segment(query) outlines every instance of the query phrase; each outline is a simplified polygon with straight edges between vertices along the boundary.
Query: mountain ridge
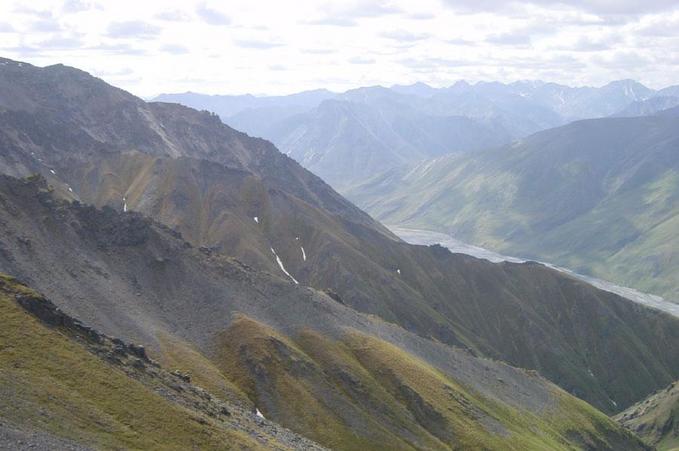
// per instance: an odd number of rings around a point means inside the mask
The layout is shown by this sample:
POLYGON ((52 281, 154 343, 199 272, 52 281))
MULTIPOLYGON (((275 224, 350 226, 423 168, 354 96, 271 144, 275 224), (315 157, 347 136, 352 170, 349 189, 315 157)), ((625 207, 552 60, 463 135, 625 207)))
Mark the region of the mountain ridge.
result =
POLYGON ((403 164, 413 164, 421 160, 449 153, 473 153, 482 149, 500 146, 533 133, 575 120, 620 114, 629 115, 635 102, 660 103, 655 97, 671 95, 675 86, 653 91, 634 80, 618 80, 599 87, 574 87, 539 81, 522 81, 505 84, 497 82, 456 83, 448 87, 434 88, 424 84, 388 87, 376 86, 354 88, 342 93, 314 92, 286 96, 258 97, 255 105, 242 105, 239 97, 161 94, 157 99, 185 104, 217 113, 224 122, 253 135, 271 140, 283 151, 320 176, 341 192, 345 192, 379 172, 403 164), (299 101, 299 95, 309 102, 299 101))

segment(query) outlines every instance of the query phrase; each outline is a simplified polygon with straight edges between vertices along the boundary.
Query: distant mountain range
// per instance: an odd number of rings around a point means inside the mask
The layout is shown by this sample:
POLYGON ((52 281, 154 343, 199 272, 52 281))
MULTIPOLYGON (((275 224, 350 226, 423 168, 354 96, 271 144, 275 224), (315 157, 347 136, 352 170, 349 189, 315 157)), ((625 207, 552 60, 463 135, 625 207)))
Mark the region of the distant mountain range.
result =
POLYGON ((663 296, 675 301, 679 300, 679 185, 679 123, 672 109, 653 116, 586 120, 538 133, 501 148, 463 156, 447 156, 424 162, 416 166, 391 170, 348 192, 349 197, 384 222, 441 231, 452 234, 458 239, 514 255, 540 259, 663 296))
POLYGON ((422 83, 406 86, 360 88, 337 94, 325 90, 311 91, 285 96, 270 97, 205 95, 192 93, 160 95, 153 100, 179 103, 218 114, 224 122, 251 135, 269 139, 284 152, 342 192, 376 174, 393 167, 447 154, 461 154, 502 145, 535 132, 562 125, 574 120, 620 115, 650 114, 679 104, 679 86, 655 91, 629 79, 610 83, 600 88, 567 86, 539 81, 510 83, 484 82, 473 84, 460 81, 447 88, 434 88, 422 83))

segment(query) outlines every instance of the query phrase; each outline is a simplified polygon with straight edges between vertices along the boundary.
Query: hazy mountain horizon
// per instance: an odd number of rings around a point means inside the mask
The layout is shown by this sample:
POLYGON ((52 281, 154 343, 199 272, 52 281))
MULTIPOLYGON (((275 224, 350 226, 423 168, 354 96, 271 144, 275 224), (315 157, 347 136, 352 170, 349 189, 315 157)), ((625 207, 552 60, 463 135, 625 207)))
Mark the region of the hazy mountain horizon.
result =
POLYGON ((345 192, 380 172, 395 167, 449 154, 462 154, 500 146, 543 130, 563 125, 576 120, 614 116, 645 115, 679 105, 679 86, 671 86, 654 91, 633 79, 612 81, 600 87, 574 87, 540 80, 506 83, 457 81, 445 88, 435 88, 421 82, 407 85, 361 87, 337 93, 324 89, 300 92, 286 96, 210 95, 196 93, 162 94, 152 101, 177 103, 218 114, 223 122, 252 136, 265 138, 341 192, 345 192))
POLYGON ((477 80, 455 79, 439 86, 422 81, 417 81, 401 83, 360 85, 343 90, 335 90, 320 86, 315 86, 283 93, 247 92, 234 93, 222 92, 206 92, 198 88, 192 88, 182 91, 169 91, 140 97, 147 101, 161 101, 166 96, 184 95, 188 94, 215 97, 236 97, 261 99, 262 98, 278 98, 294 96, 301 94, 324 93, 332 95, 341 95, 350 92, 370 88, 381 88, 394 90, 405 94, 422 95, 417 93, 451 89, 461 85, 473 87, 481 85, 490 85, 497 84, 505 86, 530 85, 538 86, 553 85, 575 89, 582 88, 600 89, 607 86, 631 82, 642 86, 652 91, 661 92, 668 90, 679 92, 679 84, 672 83, 658 88, 653 88, 638 80, 630 78, 620 78, 597 84, 568 84, 542 79, 523 79, 510 81, 491 79, 477 80))

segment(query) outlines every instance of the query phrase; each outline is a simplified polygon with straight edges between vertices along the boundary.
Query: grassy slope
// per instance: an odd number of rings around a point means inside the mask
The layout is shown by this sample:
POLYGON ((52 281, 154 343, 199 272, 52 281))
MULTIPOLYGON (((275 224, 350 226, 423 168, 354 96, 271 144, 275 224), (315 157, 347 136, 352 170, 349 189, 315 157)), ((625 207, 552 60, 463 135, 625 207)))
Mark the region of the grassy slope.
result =
POLYGON ((620 428, 596 409, 554 387, 555 405, 538 416, 486 398, 464 387, 419 359, 381 340, 349 331, 343 340, 335 341, 311 331, 304 331, 294 341, 282 336, 268 327, 246 317, 239 317, 222 336, 222 346, 215 357, 223 369, 257 404, 264 414, 333 448, 358 450, 369 449, 569 449, 591 446, 597 449, 615 449, 621 445, 634 448, 639 445, 630 435, 620 434, 620 428))
POLYGON ((409 171, 393 171, 351 191, 347 196, 384 222, 452 233, 462 240, 507 253, 547 260, 623 284, 679 300, 679 260, 676 253, 679 243, 676 231, 679 212, 679 170, 675 147, 678 140, 675 122, 659 118, 632 118, 623 120, 585 121, 535 135, 510 147, 466 158, 446 157, 423 164, 409 171))
POLYGON ((243 392, 221 373, 214 363, 207 358, 203 354, 188 343, 167 333, 161 332, 158 337, 159 347, 158 359, 163 367, 189 374, 192 382, 222 399, 251 407, 252 403, 243 392))
POLYGON ((253 449, 259 446, 242 433, 220 429, 209 421, 198 418, 196 414, 171 403, 115 368, 108 365, 56 330, 48 328, 18 306, 8 294, 16 290, 28 290, 3 276, 0 296, 0 385, 2 393, 0 405, 0 416, 24 426, 46 430, 57 435, 105 449, 222 449, 226 448, 253 449))

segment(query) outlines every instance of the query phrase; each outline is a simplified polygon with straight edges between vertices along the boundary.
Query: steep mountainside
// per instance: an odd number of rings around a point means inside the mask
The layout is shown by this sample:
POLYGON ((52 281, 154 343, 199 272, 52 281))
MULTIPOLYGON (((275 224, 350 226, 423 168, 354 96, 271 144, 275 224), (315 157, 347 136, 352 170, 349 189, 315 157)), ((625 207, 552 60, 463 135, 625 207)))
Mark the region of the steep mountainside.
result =
MULTIPOLYGON (((29 65, 5 64, 0 71, 4 112, 0 113, 1 168, 18 176, 40 171, 59 196, 114 209, 138 211, 178 230, 192 245, 216 256, 226 254, 291 282, 328 291, 342 303, 361 312, 371 314, 425 338, 468 348, 474 352, 538 371, 567 390, 608 412, 624 407, 679 377, 679 357, 659 349, 679 350, 676 321, 536 264, 495 264, 447 252, 437 247, 412 246, 400 241, 317 178, 263 140, 250 138, 220 123, 217 117, 177 105, 146 103, 74 69, 58 66, 41 69, 29 65)), ((3 240, 5 247, 2 268, 25 279, 64 304, 107 293, 101 286, 94 293, 57 296, 53 284, 69 282, 71 273, 53 277, 65 255, 30 256, 20 240, 43 236, 31 249, 40 250, 54 239, 31 221, 45 213, 38 211, 12 223, 11 218, 24 209, 25 200, 16 200, 4 213, 16 239, 3 240)), ((113 309, 103 316, 87 310, 89 303, 80 303, 74 314, 87 321, 106 320, 108 326, 128 327, 133 339, 145 343, 156 340, 142 332, 152 327, 136 311, 137 288, 120 289, 120 297, 103 307, 121 304, 129 315, 113 309)), ((195 307, 185 301, 197 297, 196 283, 173 278, 169 281, 153 279, 154 306, 161 306, 165 294, 184 312, 195 307)), ((196 318, 194 324, 213 321, 223 327, 226 317, 214 312, 206 318, 196 318)), ((175 258, 150 252, 151 264, 163 266, 175 258)), ((263 322, 268 325, 295 311, 288 306, 263 322)), ((123 262, 126 278, 132 280, 140 270, 123 262)), ((251 318, 246 301, 238 306, 251 318)), ((106 274, 108 264, 94 267, 106 274)), ((304 303, 298 298, 289 305, 304 303)))
POLYGON ((629 429, 637 433, 649 444, 660 450, 679 450, 679 383, 675 383, 657 392, 627 409, 614 418, 629 429))
MULTIPOLYGON (((105 370, 106 366, 58 334, 29 328, 33 326, 9 299, 3 299, 0 358, 8 359, 1 386, 10 405, 0 409, 1 416, 35 428, 89 443, 133 443, 137 440, 167 440, 179 447, 197 434, 193 446, 210 448, 225 432, 264 428, 258 439, 268 448, 276 426, 242 411, 258 409, 267 418, 336 449, 449 449, 458 447, 492 449, 566 449, 584 447, 600 449, 644 449, 640 442, 604 415, 538 376, 419 336, 371 316, 361 314, 325 294, 271 274, 260 272, 232 259, 190 246, 175 233, 133 212, 124 213, 57 201, 42 179, 22 181, 5 177, 0 180, 2 237, 0 269, 19 275, 46 292, 68 313, 105 332, 149 345, 146 351, 129 345, 129 373, 176 402, 196 404, 191 395, 205 393, 180 383, 188 369, 196 384, 209 388, 216 399, 204 397, 201 406, 215 414, 174 424, 174 414, 158 396, 136 392, 142 388, 124 381, 124 375, 105 370), (109 426, 107 433, 85 419, 72 431, 69 422, 90 411, 109 426), (162 363, 181 370, 179 376, 171 377, 140 357, 147 353, 162 363), (172 433, 163 438, 163 428, 144 435, 144 428, 154 428, 156 412, 163 412, 172 433), (47 402, 48 421, 33 417, 53 386, 59 401, 47 402), (228 398, 235 398, 232 415, 212 408, 228 398), (61 421, 62 402, 81 403, 61 421), (118 437, 117 427, 141 432, 118 437), (216 432, 201 435, 195 428, 217 428, 216 432), (52 378, 48 384, 38 383, 47 373, 52 378), (146 420, 139 424, 131 409, 146 420), (106 392, 96 389, 106 379, 106 392), (19 408, 22 415, 8 413, 19 408)), ((29 309, 50 320, 55 314, 30 307, 38 296, 30 295, 29 309)), ((111 355, 98 339, 92 339, 98 354, 111 355)), ((2 279, 5 289, 26 292, 8 279, 2 279)), ((76 327, 76 335, 91 336, 91 329, 76 327)), ((56 325, 69 325, 69 319, 51 320, 56 325)), ((277 440, 289 439, 279 430, 277 440)))
POLYGON ((508 254, 541 259, 679 301, 678 238, 675 232, 679 223, 679 124, 675 116, 664 114, 650 117, 588 120, 536 134, 507 147, 466 157, 446 157, 424 163, 414 168, 388 172, 349 193, 350 198, 388 224, 399 224, 447 232, 459 239, 508 254))

